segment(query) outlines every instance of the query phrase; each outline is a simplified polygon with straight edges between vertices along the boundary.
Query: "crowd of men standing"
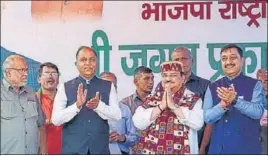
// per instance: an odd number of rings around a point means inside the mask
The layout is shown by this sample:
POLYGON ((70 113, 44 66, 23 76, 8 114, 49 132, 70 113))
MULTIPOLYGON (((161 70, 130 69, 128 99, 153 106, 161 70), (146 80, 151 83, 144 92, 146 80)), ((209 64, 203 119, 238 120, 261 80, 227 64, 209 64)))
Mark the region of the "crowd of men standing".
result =
POLYGON ((28 66, 23 57, 18 55, 12 55, 6 58, 2 65, 4 77, 1 81, 1 154, 121 154, 125 155, 132 154, 267 154, 267 69, 260 69, 257 74, 257 79, 246 76, 242 72, 244 61, 243 52, 240 47, 234 44, 229 44, 222 48, 220 53, 222 69, 225 75, 214 83, 197 76, 191 71, 194 61, 191 53, 187 48, 181 47, 175 48, 171 56, 172 60, 160 64, 161 78, 154 91, 154 74, 150 68, 143 66, 135 68, 133 82, 136 88, 135 92, 119 101, 117 97, 117 76, 110 72, 102 72, 98 78, 96 74, 98 61, 96 51, 90 47, 82 46, 77 50, 75 64, 79 73, 78 77, 59 85, 60 72, 57 66, 51 62, 47 62, 40 65, 38 81, 41 88, 36 92, 26 85, 28 66))

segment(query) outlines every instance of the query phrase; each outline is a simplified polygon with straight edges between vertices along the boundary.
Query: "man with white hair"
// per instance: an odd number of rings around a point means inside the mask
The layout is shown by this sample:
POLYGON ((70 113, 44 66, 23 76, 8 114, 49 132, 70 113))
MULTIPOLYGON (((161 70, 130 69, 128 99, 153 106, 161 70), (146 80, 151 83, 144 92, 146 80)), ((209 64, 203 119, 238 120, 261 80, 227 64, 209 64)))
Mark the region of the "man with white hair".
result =
POLYGON ((30 87, 26 86, 28 74, 28 66, 25 60, 22 56, 16 55, 12 55, 7 57, 3 63, 2 69, 4 78, 1 82, 1 154, 39 154, 37 153, 45 154, 46 152, 45 146, 46 140, 45 128, 43 127, 44 121, 44 115, 36 98, 34 91, 30 87), (40 141, 40 149, 39 146, 39 139, 40 141), (40 139, 39 136, 39 131, 40 133, 40 139))

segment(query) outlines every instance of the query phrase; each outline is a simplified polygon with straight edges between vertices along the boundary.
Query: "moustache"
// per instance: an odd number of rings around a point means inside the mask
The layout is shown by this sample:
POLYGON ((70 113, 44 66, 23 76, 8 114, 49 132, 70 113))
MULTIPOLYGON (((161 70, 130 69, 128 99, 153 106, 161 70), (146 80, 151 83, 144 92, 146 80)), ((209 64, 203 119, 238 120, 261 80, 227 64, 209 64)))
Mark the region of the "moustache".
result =
POLYGON ((170 83, 174 83, 171 81, 166 81, 164 82, 165 84, 170 83))
POLYGON ((53 83, 56 81, 52 79, 45 81, 48 83, 52 82, 53 83))
POLYGON ((223 67, 227 68, 227 66, 235 66, 235 64, 228 64, 223 67))
POLYGON ((165 81, 164 84, 171 84, 175 82, 169 81, 165 81))

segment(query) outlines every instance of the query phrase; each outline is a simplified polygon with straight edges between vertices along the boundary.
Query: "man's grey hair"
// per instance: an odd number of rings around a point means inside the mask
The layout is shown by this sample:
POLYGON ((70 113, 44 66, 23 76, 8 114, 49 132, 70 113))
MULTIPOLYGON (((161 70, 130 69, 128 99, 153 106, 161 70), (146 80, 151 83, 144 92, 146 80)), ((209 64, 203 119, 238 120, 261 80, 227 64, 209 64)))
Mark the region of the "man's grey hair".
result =
POLYGON ((184 47, 176 47, 173 51, 172 53, 177 52, 181 52, 185 51, 188 52, 190 58, 192 58, 192 54, 190 50, 188 48, 184 47))
POLYGON ((134 72, 134 79, 138 78, 140 75, 140 74, 145 73, 152 73, 152 70, 150 68, 143 66, 139 66, 141 67, 136 68, 134 72))
POLYGON ((115 81, 115 84, 114 85, 117 90, 117 78, 115 74, 111 72, 103 72, 98 76, 101 78, 102 78, 106 75, 112 75, 110 76, 114 77, 115 81))
POLYGON ((23 57, 19 55, 11 55, 9 56, 3 61, 2 68, 3 75, 6 80, 6 69, 11 68, 12 62, 13 64, 16 58, 20 58, 24 60, 25 60, 24 57, 23 57))
POLYGON ((99 77, 101 78, 106 75, 110 75, 114 77, 117 83, 117 78, 115 74, 111 72, 109 72, 105 71, 107 72, 102 72, 99 77))

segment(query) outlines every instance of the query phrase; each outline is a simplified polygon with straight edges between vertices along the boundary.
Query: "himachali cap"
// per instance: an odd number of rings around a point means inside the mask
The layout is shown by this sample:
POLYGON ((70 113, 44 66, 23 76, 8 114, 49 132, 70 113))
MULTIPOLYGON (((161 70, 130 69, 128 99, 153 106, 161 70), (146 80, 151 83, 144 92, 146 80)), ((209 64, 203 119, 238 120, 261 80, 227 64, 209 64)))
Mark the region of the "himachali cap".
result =
POLYGON ((182 72, 182 65, 183 67, 182 63, 181 63, 177 61, 166 61, 168 62, 164 62, 160 65, 160 69, 161 73, 165 72, 170 71, 182 72))
POLYGON ((257 75, 257 79, 262 80, 260 81, 264 81, 268 79, 267 77, 268 75, 267 71, 268 73, 267 68, 262 68, 258 70, 257 75))

